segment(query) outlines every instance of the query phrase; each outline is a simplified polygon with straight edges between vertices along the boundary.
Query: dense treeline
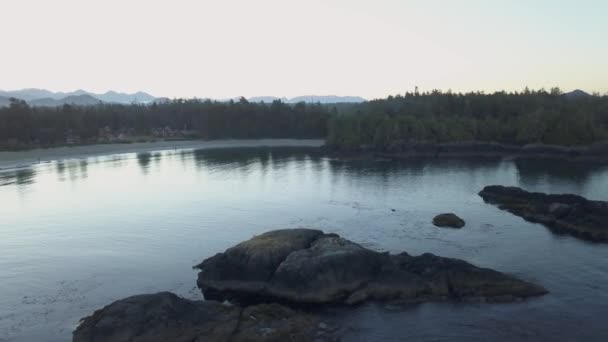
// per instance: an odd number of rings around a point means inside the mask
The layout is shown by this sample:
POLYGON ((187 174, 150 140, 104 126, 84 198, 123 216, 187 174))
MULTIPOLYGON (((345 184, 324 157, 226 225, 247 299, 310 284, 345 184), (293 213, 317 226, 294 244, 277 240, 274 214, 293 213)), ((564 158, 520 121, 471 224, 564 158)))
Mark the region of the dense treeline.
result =
POLYGON ((348 148, 365 146, 382 149, 396 143, 413 142, 436 142, 487 141, 522 145, 532 143, 564 145, 585 145, 608 140, 608 96, 565 95, 555 88, 550 91, 497 92, 492 94, 474 93, 466 94, 436 91, 423 93, 415 92, 357 104, 323 105, 317 104, 251 103, 246 100, 223 102, 192 100, 177 100, 147 105, 100 104, 93 106, 29 107, 24 101, 12 100, 10 107, 0 108, 0 149, 11 149, 74 143, 92 143, 110 141, 132 141, 152 136, 175 138, 192 137, 206 139, 243 138, 327 138, 328 144, 348 148))
POLYGON ((518 93, 497 92, 492 94, 474 93, 461 94, 437 91, 422 93, 415 92, 380 100, 370 101, 361 105, 352 113, 346 113, 332 117, 328 126, 328 143, 337 146, 383 148, 396 143, 425 141, 439 143, 473 141, 488 141, 520 145, 534 143, 565 145, 585 145, 608 140, 608 96, 595 96, 562 94, 558 87, 548 91, 525 91, 518 93))
POLYGON ((320 138, 325 137, 329 113, 327 108, 317 104, 307 104, 301 103, 290 105, 278 101, 268 104, 252 103, 243 99, 235 102, 218 102, 194 100, 177 100, 147 105, 139 105, 101 104, 93 106, 29 107, 24 101, 12 100, 10 107, 0 108, 0 143, 5 148, 27 147, 34 145, 49 145, 64 144, 72 138, 79 143, 90 143, 102 141, 110 136, 143 137, 161 133, 173 137, 196 137, 204 139, 237 138, 320 138))

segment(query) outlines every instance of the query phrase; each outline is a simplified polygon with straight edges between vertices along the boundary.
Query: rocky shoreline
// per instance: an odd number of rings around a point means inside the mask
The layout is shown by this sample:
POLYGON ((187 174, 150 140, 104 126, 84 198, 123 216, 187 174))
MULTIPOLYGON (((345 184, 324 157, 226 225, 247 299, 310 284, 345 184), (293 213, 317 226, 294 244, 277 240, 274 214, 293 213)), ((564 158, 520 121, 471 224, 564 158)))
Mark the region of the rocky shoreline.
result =
POLYGON ((416 302, 477 298, 493 302, 509 302, 546 294, 547 290, 540 286, 491 269, 477 267, 462 260, 441 257, 428 253, 418 256, 412 256, 406 253, 394 255, 372 251, 339 236, 312 229, 287 229, 267 232, 241 243, 205 260, 195 267, 200 270, 197 282, 207 301, 189 301, 167 292, 155 294, 134 296, 114 302, 83 319, 73 335, 73 342, 229 341, 334 341, 339 339, 334 329, 328 329, 327 324, 320 322, 315 312, 328 305, 353 305, 367 301, 416 302))
POLYGON ((608 242, 608 202, 602 201, 592 201, 580 196, 569 194, 561 194, 557 195, 529 192, 517 187, 509 187, 495 185, 485 187, 479 194, 486 202, 497 205, 500 209, 508 211, 531 222, 543 224, 555 232, 561 234, 568 234, 585 240, 597 242, 608 242))
POLYGON ((370 146, 362 146, 355 148, 343 148, 336 146, 325 146, 325 151, 349 158, 356 157, 368 156, 392 159, 433 158, 472 158, 495 159, 537 159, 604 164, 608 163, 608 143, 595 144, 590 146, 570 147, 553 145, 531 144, 521 146, 488 142, 433 143, 429 142, 397 142, 383 148, 378 148, 370 146))

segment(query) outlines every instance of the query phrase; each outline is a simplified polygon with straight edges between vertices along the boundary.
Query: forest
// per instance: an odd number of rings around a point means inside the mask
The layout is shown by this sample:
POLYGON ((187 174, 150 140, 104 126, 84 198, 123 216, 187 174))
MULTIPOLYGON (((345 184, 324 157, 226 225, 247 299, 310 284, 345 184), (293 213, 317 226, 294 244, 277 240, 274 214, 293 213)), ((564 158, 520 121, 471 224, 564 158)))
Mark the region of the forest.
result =
POLYGON ((33 107, 22 101, 13 99, 8 107, 0 108, 0 150, 11 150, 62 145, 113 142, 130 142, 156 138, 169 139, 195 138, 199 139, 308 138, 326 138, 328 145, 343 148, 357 148, 364 146, 380 149, 397 142, 450 142, 483 141, 523 145, 537 143, 571 146, 576 145, 587 145, 608 140, 608 96, 590 95, 569 96, 554 88, 548 91, 497 92, 486 95, 482 92, 458 93, 436 91, 422 92, 416 91, 358 104, 311 104, 307 103, 287 104, 277 100, 271 103, 250 102, 243 98, 237 101, 223 102, 179 99, 151 104, 101 104, 90 106, 33 107))
POLYGON ((193 100, 175 100, 149 104, 101 104, 89 106, 32 107, 20 100, 12 100, 8 107, 0 108, 0 149, 20 149, 40 146, 44 147, 69 144, 147 141, 157 138, 168 139, 182 139, 186 138, 209 139, 298 138, 322 138, 326 136, 329 113, 327 108, 317 104, 309 104, 301 103, 290 105, 278 101, 268 104, 249 102, 243 98, 239 101, 219 102, 193 100))
POLYGON ((488 94, 477 92, 467 94, 436 91, 420 93, 413 92, 364 103, 349 113, 342 113, 332 116, 328 124, 327 144, 333 146, 350 148, 364 146, 380 149, 396 142, 432 142, 436 143, 481 141, 521 145, 537 143, 568 146, 587 145, 608 140, 608 96, 563 94, 557 87, 549 90, 531 91, 527 89, 522 92, 499 92, 488 94))

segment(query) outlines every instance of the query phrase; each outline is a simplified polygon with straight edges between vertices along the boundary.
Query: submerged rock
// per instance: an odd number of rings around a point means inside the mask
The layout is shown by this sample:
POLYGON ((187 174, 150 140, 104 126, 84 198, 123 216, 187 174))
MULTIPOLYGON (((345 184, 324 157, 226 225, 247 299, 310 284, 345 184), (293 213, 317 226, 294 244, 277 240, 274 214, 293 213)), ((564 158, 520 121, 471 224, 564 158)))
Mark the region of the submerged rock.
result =
POLYGON ((329 337, 318 331, 318 319, 314 316, 276 304, 263 304, 244 308, 211 301, 192 301, 181 298, 169 292, 163 292, 157 294, 139 295, 117 301, 97 311, 90 316, 83 319, 80 325, 73 334, 73 342, 151 342, 236 341, 248 342, 265 341, 310 341, 315 338, 322 341, 329 337))
POLYGON ((452 213, 443 213, 445 214, 440 214, 434 217, 433 222, 434 226, 442 227, 461 228, 465 226, 465 221, 456 215, 452 213))
POLYGON ((531 222, 542 223, 557 233, 563 233, 587 240, 599 242, 608 242, 608 202, 602 201, 592 201, 576 195, 568 194, 553 195, 549 194, 529 192, 517 187, 509 187, 493 185, 485 187, 479 194, 486 202, 498 205, 500 209, 508 211, 531 222))
POLYGON ((319 304, 336 303, 355 304, 367 300, 407 300, 422 301, 447 298, 478 297, 501 301, 546 294, 544 288, 493 270, 477 267, 461 260, 440 257, 428 253, 420 256, 411 256, 406 253, 391 255, 370 250, 334 234, 326 234, 319 230, 301 229, 290 229, 273 231, 257 236, 203 261, 196 268, 200 269, 197 284, 207 299, 220 300, 235 300, 242 303, 253 303, 267 301, 301 304, 319 304))

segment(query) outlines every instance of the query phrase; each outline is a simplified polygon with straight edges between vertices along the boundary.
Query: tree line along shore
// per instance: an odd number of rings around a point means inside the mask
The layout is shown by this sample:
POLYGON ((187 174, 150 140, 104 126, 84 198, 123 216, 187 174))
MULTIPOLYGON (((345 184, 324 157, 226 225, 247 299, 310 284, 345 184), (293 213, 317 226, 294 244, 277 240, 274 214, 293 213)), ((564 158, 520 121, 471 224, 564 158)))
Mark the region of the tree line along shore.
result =
POLYGON ((13 99, 9 106, 0 108, 0 150, 14 150, 71 145, 189 139, 259 139, 264 138, 325 139, 327 146, 335 150, 391 152, 428 144, 437 145, 471 143, 492 143, 506 146, 549 145, 578 148, 608 141, 608 96, 563 94, 558 88, 547 90, 527 90, 520 92, 498 92, 487 94, 481 92, 461 93, 435 91, 427 92, 416 91, 357 104, 284 103, 279 100, 270 103, 250 102, 245 99, 227 102, 178 99, 148 104, 100 104, 89 106, 64 105, 59 107, 33 107, 22 101, 13 99))

